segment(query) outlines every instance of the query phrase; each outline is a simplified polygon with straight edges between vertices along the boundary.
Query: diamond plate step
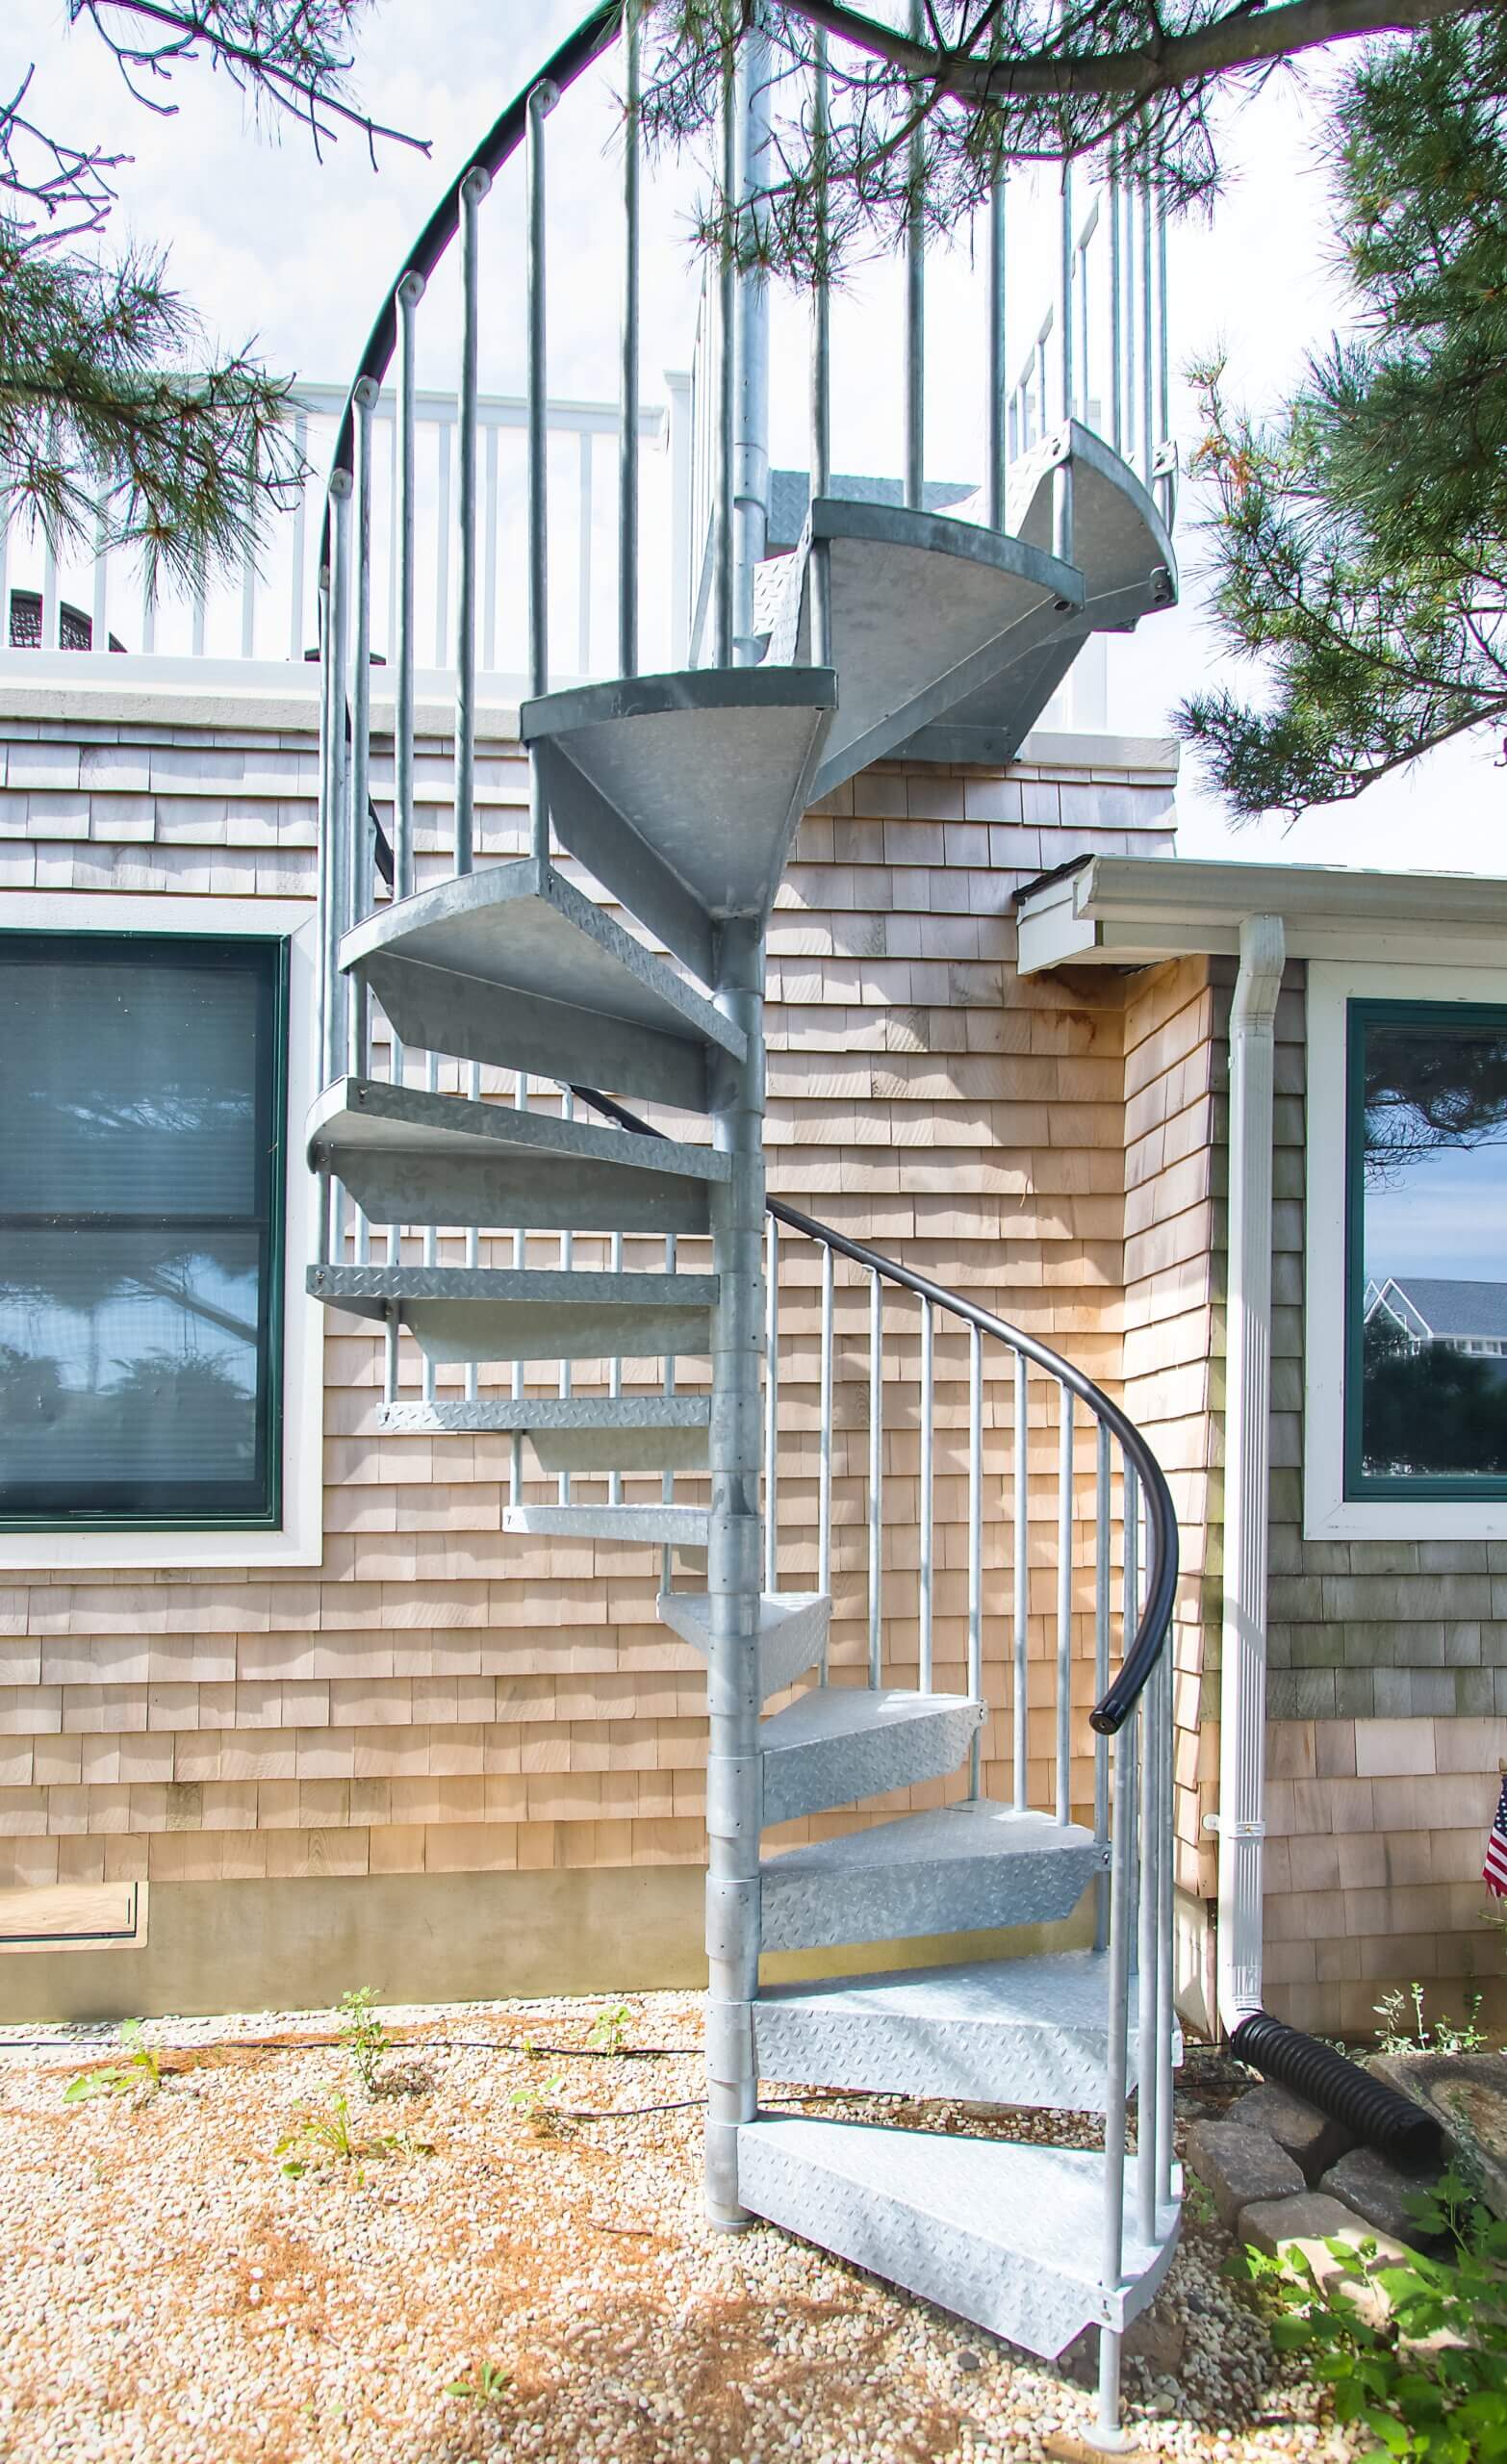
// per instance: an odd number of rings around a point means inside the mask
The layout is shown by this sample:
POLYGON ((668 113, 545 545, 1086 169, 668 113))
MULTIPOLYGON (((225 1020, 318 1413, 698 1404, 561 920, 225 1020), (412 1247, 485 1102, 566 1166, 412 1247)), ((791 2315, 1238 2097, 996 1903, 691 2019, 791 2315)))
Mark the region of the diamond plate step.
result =
POLYGON ((1139 619, 1174 603, 1177 566, 1170 535, 1154 499, 1121 457, 1091 430, 1073 420, 1051 433, 1014 466, 1008 513, 1009 528, 1043 552, 1052 546, 1054 473, 1065 463, 1072 472, 1074 557, 1085 580, 1083 608, 1060 622, 1052 639, 1010 665, 909 740, 902 750, 919 758, 995 763, 1009 761, 1058 689, 1090 632, 1132 629, 1139 619))
POLYGON ((1044 1922, 1068 1915, 1105 1857, 1091 1834, 1076 1826, 983 1801, 915 1813, 857 1833, 805 1844, 762 1860, 762 1947, 771 1952, 1044 1922))
POLYGON ((743 1059, 747 1040, 707 1000, 550 866, 524 860, 455 878, 373 913, 341 941, 340 963, 374 992, 402 1040, 413 1047, 569 1080, 597 1079, 610 1051, 613 1088, 694 1110, 706 1109, 708 1044, 743 1059))
MULTIPOLYGON (((1104 1952, 1076 1951, 889 1972, 764 1989, 753 2009, 759 2075, 775 2081, 1082 2111, 1103 2111, 1107 2069, 1109 1965, 1104 1952)), ((1137 2080, 1136 1992, 1132 1988, 1128 2090, 1137 2080)))
POLYGON ((611 892, 705 982, 712 978, 716 921, 732 914, 765 915, 772 905, 801 814, 813 796, 811 781, 837 697, 833 674, 806 666, 779 670, 767 664, 758 668, 695 671, 623 680, 559 693, 523 704, 519 731, 538 759, 557 836, 611 892))
POLYGON ((1178 2234, 1177 2206, 1161 2209, 1155 2242, 1138 2239, 1133 2166, 1127 2169, 1122 2273, 1117 2284, 1101 2285, 1098 2271, 1104 2237, 1103 2159, 1100 2153, 894 2129, 881 2125, 769 2117, 738 2128, 739 2196, 754 2213, 1043 2357, 1054 2358, 1089 2323, 1121 2329, 1152 2301, 1170 2263, 1178 2234))
POLYGON ((379 1408, 378 1428, 393 1434, 519 1432, 524 1434, 546 1474, 618 1471, 627 1474, 705 1468, 708 1456, 709 1399, 703 1395, 555 1399, 497 1397, 479 1399, 400 1401, 379 1408))
POLYGON ((590 1270, 554 1272, 528 1270, 324 1265, 308 1270, 308 1289, 316 1299, 380 1323, 394 1308, 427 1358, 438 1364, 654 1358, 708 1352, 718 1279, 713 1275, 618 1273, 590 1270))
POLYGON ((505 1533, 589 1539, 669 1547, 686 1551, 704 1552, 708 1534, 709 1513, 707 1508, 656 1503, 575 1505, 545 1503, 503 1508, 500 1527, 505 1533))
MULTIPOLYGON (((830 1600, 825 1593, 762 1595, 760 1605, 759 1651, 760 1701, 787 1688, 816 1663, 824 1649, 830 1614, 830 1600)), ((680 1591, 660 1594, 657 1604, 658 1615, 675 1632, 705 1656, 710 1646, 710 1601, 706 1594, 680 1591)))
POLYGON ((812 794, 820 797, 940 716, 1036 644, 1060 629, 1064 615, 1082 605, 1082 575, 1031 543, 926 512, 821 497, 810 506, 803 542, 779 580, 768 656, 774 660, 804 657, 809 638, 809 559, 812 547, 824 548, 830 566, 833 654, 841 684, 840 703, 816 773, 812 794))
POLYGON ((766 1826, 944 1776, 958 1768, 984 1716, 984 1705, 968 1697, 829 1686, 814 1688, 761 1725, 763 1819, 766 1826))
POLYGON ((728 1159, 716 1151, 663 1139, 643 1138, 492 1103, 354 1077, 334 1081, 316 1101, 308 1119, 309 1163, 338 1175, 373 1222, 562 1229, 703 1232, 709 1228, 709 1184, 728 1177, 728 1159))

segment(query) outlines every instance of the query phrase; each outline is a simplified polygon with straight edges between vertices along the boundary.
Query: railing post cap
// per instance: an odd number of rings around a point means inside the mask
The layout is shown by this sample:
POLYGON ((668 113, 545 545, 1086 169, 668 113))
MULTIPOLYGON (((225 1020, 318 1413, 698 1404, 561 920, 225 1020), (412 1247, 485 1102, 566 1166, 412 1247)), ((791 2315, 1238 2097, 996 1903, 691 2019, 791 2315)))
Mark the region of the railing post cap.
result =
POLYGON ((543 79, 530 90, 527 100, 527 105, 530 116, 537 119, 547 116, 554 110, 560 99, 560 89, 550 80, 543 79))
POLYGON ((462 193, 465 198, 480 203, 487 196, 492 185, 492 174, 482 165, 475 165, 467 173, 462 183, 462 193))
POLYGON ((332 473, 329 484, 329 491, 332 497, 343 501, 350 496, 353 486, 353 475, 347 470, 339 467, 332 473))
POLYGON ((426 288, 426 277, 417 270, 411 270, 401 277, 396 287, 396 295, 400 304, 416 306, 424 295, 426 288))
POLYGON ((368 373, 358 379, 353 389, 353 400, 361 410, 370 410, 377 400, 380 389, 377 380, 368 373))

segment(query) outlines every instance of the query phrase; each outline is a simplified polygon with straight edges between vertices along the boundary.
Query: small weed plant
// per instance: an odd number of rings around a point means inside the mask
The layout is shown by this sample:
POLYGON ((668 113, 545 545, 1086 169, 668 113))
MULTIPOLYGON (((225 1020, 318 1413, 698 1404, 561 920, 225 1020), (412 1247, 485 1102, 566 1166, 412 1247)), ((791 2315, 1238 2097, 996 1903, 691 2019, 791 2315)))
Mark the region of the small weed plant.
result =
POLYGON ((589 2050, 613 2057, 624 2053, 632 2018, 631 2011, 626 2003, 621 2001, 605 2005, 593 2021, 586 2040, 589 2050))
POLYGON ((563 2076, 556 2075, 537 2085, 521 2087, 511 2092, 508 2102, 533 2137, 545 2140, 560 2137, 566 2117, 558 2101, 567 2086, 563 2076))
POLYGON ((336 2091, 322 2105, 297 2108, 291 2126, 273 2151, 285 2175, 295 2181, 312 2172, 347 2173, 359 2188, 365 2186, 367 2165, 375 2160, 412 2158, 431 2153, 429 2145, 405 2131, 365 2136, 352 2126, 348 2097, 336 2091))
POLYGON ((346 1991, 338 2007, 342 2044, 360 2088, 370 2096, 377 2092, 381 2063, 390 2050, 392 2041, 376 2010, 377 1988, 363 1986, 346 1991))
POLYGON ((506 2365, 483 2358, 470 2378, 461 2377, 447 2383, 444 2391, 447 2396, 468 2400, 480 2410, 512 2394, 515 2375, 506 2365))
POLYGON ((142 2020, 136 2018, 125 2021, 120 2029, 121 2061, 76 2075, 64 2091, 64 2102, 78 2105, 101 2097, 129 2097, 137 2108, 148 2103, 159 2093, 163 2084, 161 2059, 156 2049, 146 2042, 142 2020))
POLYGON ((1443 2016, 1431 2022, 1425 2017, 1425 1992, 1422 1985, 1415 1980, 1405 1990, 1399 1987, 1387 1993, 1373 2010, 1380 2020, 1379 2048, 1385 2054, 1393 2055, 1431 2051, 1446 2055, 1478 2052, 1488 2044, 1488 2035, 1478 2024, 1483 1996, 1479 1991, 1466 1996, 1464 2020, 1457 2022, 1443 2016))
MULTIPOLYGON (((1374 2444, 1359 2451, 1358 2464, 1500 2464, 1507 2455, 1507 2223, 1469 2204, 1468 2184, 1451 2172, 1413 2205, 1419 2233, 1452 2238, 1452 2262, 1411 2253, 1404 2264, 1369 2269, 1368 2281, 1386 2296, 1390 2316, 1360 2300, 1356 2272, 1321 2287, 1307 2261, 1294 2251, 1274 2259, 1247 2252, 1251 2276, 1274 2292, 1282 2309, 1271 2329, 1274 2347, 1302 2354, 1314 2374, 1333 2387, 1337 2420, 1367 2432, 1374 2444)), ((1364 2267, 1366 2254, 1336 2239, 1326 2246, 1353 2271, 1364 2267)))

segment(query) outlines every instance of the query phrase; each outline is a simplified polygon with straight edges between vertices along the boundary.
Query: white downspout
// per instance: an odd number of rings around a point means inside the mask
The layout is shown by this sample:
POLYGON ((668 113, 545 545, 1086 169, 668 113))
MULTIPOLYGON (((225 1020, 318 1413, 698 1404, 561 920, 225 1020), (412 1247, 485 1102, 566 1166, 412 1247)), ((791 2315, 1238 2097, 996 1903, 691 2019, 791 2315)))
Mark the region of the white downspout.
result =
POLYGON ((1274 1020, 1286 955, 1282 917, 1259 914, 1243 921, 1230 1025, 1229 1194, 1220 1762, 1218 1813, 1217 1991, 1219 2017, 1227 2032, 1262 2004, 1264 1784, 1270 1446, 1269 1414, 1271 1326, 1274 1083, 1274 1020))

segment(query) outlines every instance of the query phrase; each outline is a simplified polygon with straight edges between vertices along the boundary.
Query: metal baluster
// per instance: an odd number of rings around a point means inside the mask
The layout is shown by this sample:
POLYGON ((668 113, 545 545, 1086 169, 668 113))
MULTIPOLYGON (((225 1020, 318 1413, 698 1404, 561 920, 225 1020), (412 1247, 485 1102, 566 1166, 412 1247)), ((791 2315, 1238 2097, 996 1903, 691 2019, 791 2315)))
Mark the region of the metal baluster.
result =
MULTIPOLYGON (((983 1392, 981 1329, 970 1325, 969 1376, 968 1596, 967 1691, 973 1700, 983 1700, 983 1392)), ((982 1729, 975 1729, 969 1747, 969 1794, 976 1800, 981 1792, 982 1729)))
POLYGON ((1121 190, 1124 219, 1124 244, 1123 248, 1125 326, 1122 378, 1125 404, 1119 450, 1133 470, 1137 459, 1137 398, 1136 372, 1138 347, 1137 312, 1136 274, 1136 184, 1134 170, 1122 180, 1121 190))
POLYGON ((44 540, 42 593, 42 605, 39 611, 39 645, 46 650, 57 650, 62 648, 62 606, 57 552, 49 535, 44 540))
POLYGON ((1074 245, 1071 165, 1064 164, 1061 174, 1059 249, 1059 297, 1054 309, 1058 332, 1059 421, 1069 421, 1075 413, 1075 366, 1072 288, 1074 245))
MULTIPOLYGON (((432 1221, 424 1224, 422 1240, 422 1262, 425 1269, 433 1269, 438 1261, 438 1228, 432 1221)), ((436 1397, 436 1370, 432 1357, 425 1353, 422 1373, 422 1394, 425 1403, 432 1403, 436 1397)), ((425 1053, 425 1087, 431 1093, 438 1091, 439 1075, 438 1056, 432 1051, 425 1053)), ((515 1489, 515 1503, 521 1501, 515 1489)))
MULTIPOLYGON (((818 265, 812 306, 809 500, 830 493, 831 474, 830 449, 830 302, 826 262, 829 229, 828 206, 829 104, 827 39, 818 32, 813 44, 812 156, 814 180, 814 210, 818 265)), ((810 554, 811 654, 815 666, 831 663, 830 561, 829 542, 812 540, 810 554)))
MULTIPOLYGON (((1159 450, 1169 447, 1171 438, 1170 381, 1168 317, 1166 213, 1164 195, 1159 187, 1155 204, 1158 314, 1158 339, 1159 450)), ((1160 486, 1161 511, 1169 526, 1175 514, 1176 489, 1176 470, 1170 466, 1162 476, 1160 486)))
MULTIPOLYGON (((371 506, 372 416, 378 388, 369 376, 361 378, 354 389, 355 485, 353 502, 355 528, 355 589, 353 660, 350 694, 351 751, 350 756, 351 861, 349 924, 363 922, 374 904, 374 854, 370 816, 370 736, 371 506)), ((370 1075, 370 999, 365 984, 352 974, 350 991, 353 1065, 358 1077, 370 1075)), ((357 1260, 365 1264, 370 1248, 365 1210, 356 1210, 357 1260)))
POLYGON ((998 531, 1006 527, 1009 452, 1008 395, 1007 183, 1002 173, 992 185, 989 201, 988 289, 989 301, 987 433, 987 517, 989 526, 998 531))
POLYGON ((882 1487, 883 1468, 882 1344, 882 1292, 879 1270, 870 1269, 870 1373, 869 1548, 869 1684, 877 1690, 882 1681, 882 1487))
MULTIPOLYGON (((544 80, 528 95, 526 152, 527 198, 526 241, 528 657, 531 694, 538 697, 549 690, 547 357, 545 241, 546 214, 544 121, 558 100, 558 90, 544 80)), ((537 756, 530 754, 531 853, 537 864, 546 864, 549 851, 549 818, 537 756)))
POLYGON ((1059 1472, 1057 1651, 1056 1819, 1060 1826, 1070 1821, 1070 1765, 1071 1738, 1073 1486, 1074 1465, 1074 1399, 1070 1388, 1060 1387, 1059 1472))
MULTIPOLYGON (((331 1078, 333 980, 331 969, 333 914, 332 858, 334 832, 330 792, 335 705, 331 598, 331 565, 322 561, 318 576, 317 612, 319 657, 319 750, 317 860, 318 903, 318 1065, 321 1085, 331 1078)), ((326 1262, 327 1225, 320 1225, 320 1263, 326 1262)))
POLYGON ((1165 2204, 1171 2197, 1173 2152, 1174 1912, 1175 1908, 1174 1680, 1171 1634, 1165 1640, 1158 1672, 1160 1883, 1158 1897, 1156 2101, 1157 2197, 1165 2204))
POLYGON ((1123 1567, 1122 1620, 1122 1657, 1130 1652, 1138 1618, 1138 1566, 1139 1501, 1138 1476, 1131 1463, 1126 1460, 1123 1470, 1122 1523, 1123 1567))
MULTIPOLYGON (((202 557, 197 568, 192 596, 191 655, 199 659, 205 654, 207 620, 207 578, 205 564, 202 557)), ((61 606, 58 620, 61 625, 61 606)))
POLYGON ((1117 149, 1111 147, 1110 154, 1108 194, 1110 248, 1110 344, 1109 402, 1111 444, 1116 453, 1121 452, 1123 429, 1122 328, 1122 242, 1117 149))
POLYGON ((1013 1522, 1013 1661, 1012 1728, 1013 1801, 1016 1811, 1026 1810, 1028 1800, 1028 1751, 1029 1691, 1028 1663, 1030 1580, 1029 1556, 1029 1367, 1024 1353, 1015 1354, 1013 1522))
MULTIPOLYGON (((307 505, 308 482, 300 486, 294 502, 291 552, 289 656, 293 662, 302 662, 304 654, 304 610, 307 505)), ((294 453, 300 465, 305 462, 307 444, 307 418, 300 412, 295 419, 294 433, 294 453)))
MULTIPOLYGON (((623 1357, 620 1352, 612 1357, 609 1367, 609 1394, 613 1399, 621 1399, 623 1391, 623 1357)), ((609 1241, 609 1271, 615 1276, 623 1271, 623 1234, 615 1231, 609 1241)), ((622 1473, 614 1470, 609 1478, 609 1502, 615 1505, 622 1502, 622 1473)), ((667 1373, 671 1365, 668 1358, 665 1363, 667 1373)))
POLYGON ((778 1429, 779 1373, 779 1227, 777 1219, 770 1213, 765 1220, 765 1398, 764 1420, 764 1589, 771 1594, 778 1592, 778 1429))
MULTIPOLYGON (((141 647, 142 655, 152 655, 155 651, 156 622, 156 590, 150 564, 143 559, 142 578, 141 647)), ((43 608, 40 612, 42 620, 41 641, 46 644, 46 560, 44 556, 43 608)), ((55 563, 52 568, 55 578, 55 563)))
POLYGON ((923 1693, 932 1691, 933 1587, 934 1423, 934 1315, 932 1302, 923 1298, 921 1323, 920 1459, 918 1604, 918 1687, 923 1693))
POLYGON ((473 869, 474 827, 477 494, 479 301, 479 211, 491 186, 490 175, 476 167, 462 182, 460 228, 463 325, 457 418, 457 501, 459 547, 456 624, 456 710, 454 872, 458 878, 473 869))
POLYGON ((415 611, 417 574, 416 438, 417 308, 425 289, 422 276, 409 272, 397 286, 399 320, 398 453, 398 599, 396 696, 394 893, 398 899, 412 895, 415 886, 415 611))
MULTIPOLYGON (((667 1591, 672 1588, 673 1569, 673 1551, 668 1542, 661 1551, 661 1588, 667 1591)), ((677 1235, 668 1234, 665 1243, 665 1265, 667 1273, 674 1276, 677 1270, 677 1235)), ((664 1391, 671 1397, 677 1392, 676 1358, 671 1354, 665 1360, 664 1391)), ((661 1478, 661 1501, 668 1505, 674 1503, 675 1478, 674 1471, 666 1470, 661 1478)))
MULTIPOLYGON (((830 1598, 831 1587, 832 1419, 834 1399, 834 1253, 830 1245, 823 1245, 819 1459, 818 1553, 817 1589, 830 1598)), ((829 1674, 827 1630, 825 1627, 820 1668, 820 1681, 826 1685, 829 1674)))
POLYGON ((620 674, 626 678, 638 673, 640 306, 640 70, 639 0, 625 0, 623 26, 625 99, 624 215, 625 218, 624 288, 621 337, 621 424, 619 445, 618 650, 620 674))
POLYGON ((384 1394, 388 1405, 396 1404, 398 1399, 400 1322, 398 1304, 389 1301, 385 1314, 384 1394))
MULTIPOLYGON (((908 192, 906 220, 905 408, 905 504, 920 509, 924 501, 925 333, 924 199, 925 137, 919 122, 908 140, 908 192)), ((925 37, 924 0, 910 0, 909 26, 912 39, 919 43, 925 37)), ((912 90, 912 104, 919 110, 919 89, 912 90)))
MULTIPOLYGON (((257 570, 253 554, 247 552, 243 562, 242 594, 241 654, 245 661, 254 657, 257 570)), ((100 611, 97 618, 93 638, 96 647, 109 647, 104 638, 101 577, 96 568, 96 608, 100 611)))
MULTIPOLYGON (((1108 1424, 1098 1422, 1096 1439, 1095 1550, 1095 1630, 1094 1701, 1101 1701, 1109 1683, 1111 1562, 1111 1440, 1108 1424)), ((1101 1845, 1108 1839, 1110 1806, 1109 1738, 1096 1732, 1094 1739, 1094 1833, 1101 1845)), ((1109 1877, 1102 1872, 1095 1884, 1095 1950, 1104 1950, 1109 1937, 1109 1877)))
MULTIPOLYGON (((720 669, 731 666, 733 657, 734 594, 734 465, 733 437, 736 393, 735 274, 731 246, 725 245, 718 269, 718 418, 717 422, 714 590, 714 662, 720 669)), ((738 156, 734 61, 730 49, 723 72, 721 173, 726 208, 730 215, 736 206, 738 156)))
MULTIPOLYGON (((466 1232, 466 1260, 468 1268, 474 1270, 480 1265, 480 1234, 478 1225, 470 1224, 466 1232)), ((479 1398, 479 1364, 473 1360, 466 1366, 466 1395, 468 1401, 475 1402, 479 1398)), ((473 1102, 481 1100, 481 1068, 479 1063, 473 1061, 469 1069, 468 1091, 473 1102)))
POLYGON ((1153 239, 1149 176, 1141 177, 1140 283, 1143 346, 1141 358, 1142 412, 1142 475, 1148 490, 1153 484, 1154 439, 1153 435, 1154 408, 1153 325, 1152 315, 1153 239))
POLYGON ((332 473, 330 494, 334 536, 329 597, 329 630, 326 648, 330 715, 328 745, 328 825, 330 839, 327 910, 323 920, 328 991, 326 1084, 345 1074, 348 1066, 349 1004, 345 995, 338 961, 340 940, 346 924, 349 896, 350 860, 345 717, 352 477, 347 470, 332 473))
POLYGON ((1151 1689, 1141 1694, 1136 1716, 1139 1738, 1139 1873, 1137 1917, 1137 2212, 1138 2239, 1148 2244, 1156 2238, 1156 2089, 1157 1944, 1159 1880, 1157 1754, 1151 1720, 1151 1689))
MULTIPOLYGON (((516 1076, 514 1101, 515 1111, 525 1112, 529 1109, 529 1079, 527 1073, 520 1070, 516 1076)), ((526 1266, 526 1232, 519 1226, 513 1233, 513 1265, 515 1271, 523 1271, 526 1266)), ((512 1396, 515 1400, 521 1399, 524 1393, 524 1368, 522 1362, 515 1360, 512 1369, 512 1396)))
MULTIPOLYGON (((1137 1800, 1134 1716, 1120 1731, 1114 1741, 1105 2123, 1105 2151, 1102 2275, 1105 2292, 1112 2293, 1122 2281, 1123 2263, 1132 1878, 1137 1800)), ((1098 2407, 1098 2427, 1107 2444, 1119 2429, 1120 2333, 1101 2328, 1098 2407)))
MULTIPOLYGON (((570 1273, 574 1267, 574 1233, 568 1230, 562 1233, 560 1240, 560 1266, 563 1272, 570 1273)), ((559 1373, 558 1391, 561 1399, 567 1399, 572 1396, 574 1385, 573 1363, 568 1359, 562 1362, 559 1373)), ((563 1091, 562 1118, 568 1122, 575 1118, 575 1103, 574 1092, 568 1085, 563 1091)), ((569 1504, 572 1494, 572 1476, 567 1472, 559 1476, 558 1495, 561 1504, 569 1504)))

